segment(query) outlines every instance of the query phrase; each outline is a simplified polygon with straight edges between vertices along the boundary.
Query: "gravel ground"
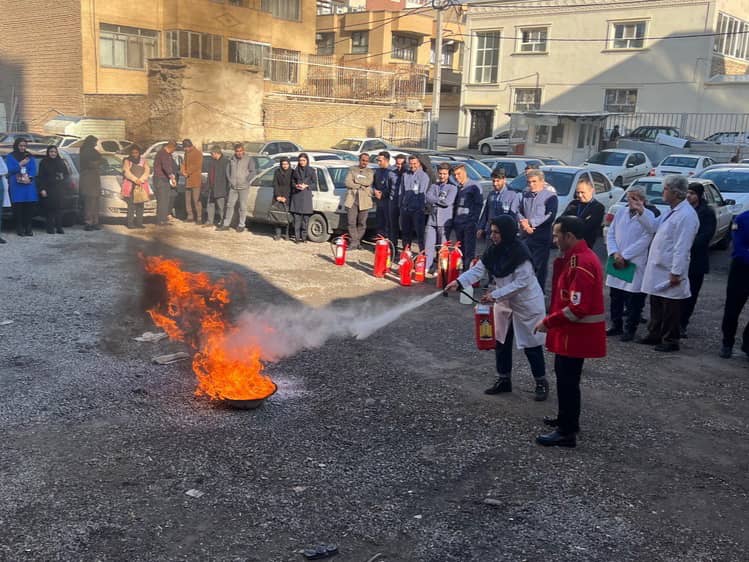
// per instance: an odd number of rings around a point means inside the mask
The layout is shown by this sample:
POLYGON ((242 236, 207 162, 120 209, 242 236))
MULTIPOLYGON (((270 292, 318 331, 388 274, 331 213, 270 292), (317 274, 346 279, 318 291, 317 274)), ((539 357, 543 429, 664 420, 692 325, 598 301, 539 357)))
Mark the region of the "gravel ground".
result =
POLYGON ((130 338, 152 328, 144 312, 138 252, 181 258, 188 269, 220 276, 236 271, 247 280, 247 290, 236 296, 236 310, 268 303, 317 307, 369 301, 396 302, 429 294, 431 286, 405 287, 367 275, 373 254, 357 251, 349 268, 334 267, 328 245, 275 243, 263 227, 243 235, 180 224, 158 233, 152 226, 137 235, 117 225, 92 234, 71 228, 65 236, 8 237, 10 243, 1 248, 5 294, 0 319, 14 322, 0 327, 0 423, 4 429, 0 458, 0 560, 303 560, 299 549, 323 542, 337 543, 340 561, 595 560, 638 561, 746 560, 749 477, 748 421, 749 364, 743 355, 726 361, 717 358, 728 254, 716 251, 690 333, 680 353, 663 356, 646 347, 612 341, 607 359, 587 361, 584 372, 582 429, 577 450, 541 449, 533 443, 542 416, 555 413, 555 400, 532 402, 532 380, 523 355, 516 352, 514 394, 496 398, 482 394, 493 378, 493 354, 474 350, 471 308, 440 297, 364 340, 336 340, 267 366, 280 389, 259 411, 234 411, 193 396, 195 380, 186 362, 161 367, 150 363, 151 356, 183 349, 176 343, 139 344, 130 338), (204 493, 198 499, 185 494, 194 489, 204 493))

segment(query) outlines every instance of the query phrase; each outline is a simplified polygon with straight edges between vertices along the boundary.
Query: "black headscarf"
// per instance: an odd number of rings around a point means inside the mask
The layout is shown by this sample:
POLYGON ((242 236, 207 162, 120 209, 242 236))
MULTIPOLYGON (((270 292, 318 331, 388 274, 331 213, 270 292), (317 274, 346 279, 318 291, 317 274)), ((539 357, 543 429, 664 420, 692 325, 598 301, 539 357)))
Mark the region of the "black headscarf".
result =
POLYGON ((297 167, 300 168, 304 169, 310 165, 310 160, 308 154, 304 152, 302 152, 298 155, 297 162, 297 167), (304 166, 301 165, 300 161, 303 156, 306 160, 306 165, 304 166))
POLYGON ((128 149, 128 154, 127 159, 134 165, 139 165, 142 157, 141 150, 139 146, 132 144, 128 149), (137 157, 133 157, 131 153, 135 150, 139 151, 137 157))
POLYGON ((60 172, 67 176, 67 169, 62 157, 60 156, 58 147, 54 145, 49 145, 46 150, 46 154, 45 158, 43 158, 41 163, 45 165, 45 168, 49 168, 53 172, 60 172), (54 158, 50 157, 50 152, 52 149, 56 150, 58 153, 57 157, 54 158))
POLYGON ((694 192, 698 195, 699 201, 699 206, 705 203, 704 191, 705 191, 704 185, 698 182, 693 182, 688 185, 688 189, 694 192))
POLYGON ((276 174, 280 181, 285 185, 290 185, 291 177, 293 170, 290 164, 290 161, 286 156, 279 158, 279 167, 276 171, 276 174), (285 162, 289 163, 289 167, 285 171, 281 165, 284 161, 285 162))
POLYGON ((499 244, 490 244, 485 251, 482 260, 485 266, 494 277, 502 278, 512 274, 524 261, 531 261, 530 251, 518 237, 518 225, 514 218, 508 215, 501 215, 491 220, 491 224, 500 231, 501 240, 499 244))
POLYGON ((15 160, 19 162, 29 155, 26 151, 22 152, 19 148, 19 143, 24 142, 29 143, 28 139, 23 137, 19 137, 14 140, 13 146, 13 150, 11 154, 15 160))

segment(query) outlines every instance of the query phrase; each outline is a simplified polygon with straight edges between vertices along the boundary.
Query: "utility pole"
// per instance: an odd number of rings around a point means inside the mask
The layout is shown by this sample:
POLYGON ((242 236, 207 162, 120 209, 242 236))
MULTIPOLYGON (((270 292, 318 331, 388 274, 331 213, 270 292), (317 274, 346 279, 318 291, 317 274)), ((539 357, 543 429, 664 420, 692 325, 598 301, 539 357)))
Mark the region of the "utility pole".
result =
POLYGON ((438 1, 433 1, 432 5, 437 10, 436 25, 436 33, 434 54, 432 103, 429 133, 429 148, 433 150, 437 150, 438 140, 438 136, 440 105, 441 83, 442 51, 442 37, 443 35, 442 22, 443 11, 448 5, 440 5, 438 1))

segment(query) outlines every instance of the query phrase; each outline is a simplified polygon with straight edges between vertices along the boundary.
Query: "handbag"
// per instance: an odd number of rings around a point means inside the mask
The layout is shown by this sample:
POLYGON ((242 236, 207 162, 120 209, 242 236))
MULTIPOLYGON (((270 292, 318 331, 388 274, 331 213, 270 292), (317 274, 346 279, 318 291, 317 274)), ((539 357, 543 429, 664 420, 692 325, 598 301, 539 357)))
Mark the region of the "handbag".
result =
POLYGON ((135 184, 132 189, 132 195, 133 203, 138 204, 147 202, 150 198, 143 185, 139 185, 135 184))
POLYGON ((282 226, 287 225, 290 221, 290 216, 287 204, 276 200, 274 200, 271 205, 268 212, 268 219, 271 224, 282 226))

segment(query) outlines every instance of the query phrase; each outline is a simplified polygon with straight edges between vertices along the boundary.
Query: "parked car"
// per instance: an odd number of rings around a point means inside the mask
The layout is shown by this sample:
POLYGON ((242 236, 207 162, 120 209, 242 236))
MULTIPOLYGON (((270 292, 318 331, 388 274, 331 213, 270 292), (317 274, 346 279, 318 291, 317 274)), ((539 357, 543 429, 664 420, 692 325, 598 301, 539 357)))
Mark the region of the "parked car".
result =
MULTIPOLYGON (((157 153, 169 142, 165 140, 161 140, 163 141, 158 141, 152 144, 143 151, 143 156, 147 158, 154 158, 156 153, 157 153)), ((182 158, 184 154, 184 148, 180 142, 175 143, 177 146, 173 154, 173 158, 176 155, 181 155, 182 158)))
POLYGON ((51 144, 55 144, 56 136, 54 135, 49 135, 18 131, 0 132, 0 144, 7 145, 12 145, 17 138, 23 138, 30 142, 43 144, 46 146, 51 144))
POLYGON ((480 176, 484 179, 491 180, 492 168, 482 161, 477 159, 471 155, 467 155, 451 153, 436 153, 435 156, 452 161, 456 163, 462 163, 471 168, 480 176))
POLYGON ((698 175, 703 169, 714 164, 714 161, 709 157, 691 154, 673 154, 666 157, 652 170, 650 175, 660 176, 664 175, 675 174, 690 176, 698 175))
POLYGON ((622 138, 633 140, 655 142, 656 138, 659 134, 663 134, 675 137, 682 137, 682 136, 678 128, 667 126, 641 126, 636 128, 622 138))
POLYGON ((310 162, 317 162, 327 160, 346 160, 352 163, 358 159, 351 154, 345 153, 348 158, 343 158, 342 153, 336 152, 314 151, 309 151, 305 150, 300 152, 291 152, 274 154, 271 158, 273 162, 279 162, 282 157, 288 158, 291 163, 296 164, 301 153, 307 153, 310 162))
MULTIPOLYGON (((730 245, 731 234, 730 230, 733 217, 735 215, 733 207, 735 203, 732 199, 724 199, 717 185, 712 180, 697 178, 690 178, 689 182, 699 182, 705 187, 704 194, 707 203, 716 214, 717 225, 715 234, 710 242, 710 246, 715 246, 720 249, 725 249, 730 245)), ((670 206, 663 201, 663 175, 655 177, 647 177, 638 179, 629 186, 628 190, 636 186, 643 188, 649 203, 657 207, 662 214, 670 211, 670 206)), ((626 191, 618 202, 611 207, 604 220, 607 229, 619 209, 627 205, 626 191)))
MULTIPOLYGON (((546 183, 555 189, 558 199, 558 214, 562 213, 574 196, 574 190, 580 179, 587 178, 595 188, 595 198, 602 203, 607 211, 619 200, 624 192, 623 188, 613 185, 609 178, 600 172, 583 167, 565 166, 543 166, 539 169, 544 172, 546 183)), ((520 174, 507 185, 512 190, 521 192, 527 188, 527 180, 525 174, 520 174)))
POLYGON ((364 138, 345 138, 340 141, 331 147, 333 149, 348 152, 357 156, 362 153, 367 153, 371 155, 375 155, 381 151, 386 150, 391 152, 391 157, 400 150, 381 138, 366 137, 364 138))
POLYGON ((220 141, 207 143, 204 149, 207 150, 216 145, 220 146, 224 150, 233 151, 234 145, 239 144, 243 145, 247 153, 251 153, 263 155, 274 155, 280 153, 303 151, 302 147, 294 142, 286 140, 271 140, 269 141, 220 141))
POLYGON ((68 147, 80 139, 80 137, 69 135, 56 135, 56 145, 59 148, 66 148, 68 147))
MULTIPOLYGON (((132 141, 121 139, 113 139, 99 138, 96 146, 97 150, 103 153, 121 153, 133 144, 132 141)), ((85 139, 79 139, 67 145, 72 149, 74 148, 79 149, 82 145, 85 139)))
POLYGON ((542 161, 543 165, 558 166, 566 166, 570 164, 561 159, 543 156, 539 157, 535 156, 526 156, 526 158, 531 159, 536 159, 542 161))
MULTIPOLYGON (((468 178, 478 184, 482 191, 482 195, 486 195, 492 190, 492 181, 483 176, 472 164, 470 161, 456 161, 450 158, 440 155, 436 156, 429 156, 433 174, 436 174, 437 166, 441 163, 446 162, 452 166, 453 166, 459 163, 464 164, 468 178)), ((454 174, 451 172, 450 177, 454 179, 454 174)))
POLYGON ((636 179, 647 175, 653 167, 647 155, 643 152, 624 149, 607 149, 592 155, 582 166, 604 173, 618 187, 626 186, 636 179))
POLYGON ((512 150, 514 145, 525 142, 525 134, 519 131, 513 131, 507 129, 497 132, 495 135, 479 140, 477 144, 480 152, 485 155, 496 153, 501 154, 509 154, 512 150), (511 137, 512 132, 516 135, 511 137))
MULTIPOLYGON (((62 221, 64 226, 68 227, 73 225, 79 220, 81 205, 79 195, 79 169, 70 152, 64 149, 59 149, 58 153, 65 163, 70 174, 69 188, 64 195, 62 203, 63 215, 62 221)), ((46 146, 42 145, 30 145, 26 148, 36 162, 38 168, 41 160, 46 154, 46 146)), ((4 208, 0 207, 0 212, 2 212, 4 219, 13 217, 11 208, 4 208)), ((12 151, 12 146, 2 146, 0 149, 0 157, 4 157, 12 151)))
MULTIPOLYGON (((336 160, 329 160, 310 164, 317 174, 318 187, 312 192, 314 214, 310 217, 308 227, 308 238, 314 242, 326 242, 334 232, 347 228, 347 214, 344 204, 346 192, 345 179, 352 164, 348 161, 336 160)), ((273 179, 278 163, 259 173, 251 183, 248 201, 248 222, 269 223, 268 214, 273 197, 273 179)), ((373 207, 368 216, 368 226, 375 226, 375 211, 373 207)))
POLYGON ((723 196, 728 197, 735 201, 733 212, 737 214, 743 211, 749 210, 749 165, 733 164, 716 164, 702 171, 697 177, 708 179, 715 183, 723 196))
POLYGON ((712 133, 704 139, 706 141, 721 144, 745 144, 749 143, 749 132, 727 131, 712 133))
POLYGON ((527 166, 534 166, 539 167, 544 164, 541 159, 526 157, 504 157, 500 158, 485 158, 481 160, 484 164, 494 170, 500 168, 504 169, 507 178, 513 178, 523 174, 527 166))

